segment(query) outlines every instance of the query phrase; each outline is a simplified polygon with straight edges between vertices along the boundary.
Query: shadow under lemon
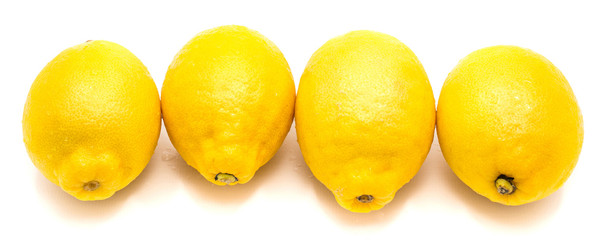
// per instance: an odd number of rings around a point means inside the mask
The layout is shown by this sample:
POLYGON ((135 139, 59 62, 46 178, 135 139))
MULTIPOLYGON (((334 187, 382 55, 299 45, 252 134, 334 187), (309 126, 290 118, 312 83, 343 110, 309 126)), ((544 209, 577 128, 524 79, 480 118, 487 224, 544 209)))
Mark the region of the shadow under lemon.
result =
POLYGON ((285 155, 292 152, 287 149, 291 147, 288 138, 286 138, 277 153, 264 165, 257 170, 253 178, 248 182, 244 184, 239 184, 231 186, 219 186, 212 183, 207 180, 194 168, 190 166, 185 162, 174 148, 172 149, 176 157, 175 163, 172 168, 176 174, 183 182, 189 193, 195 197, 197 201, 201 201, 205 205, 210 203, 214 204, 213 208, 217 210, 222 209, 235 211, 253 195, 255 191, 269 182, 271 178, 278 170, 284 159, 289 157, 285 155))
POLYGON ((128 194, 127 191, 120 191, 116 193, 111 197, 105 200, 93 201, 82 201, 65 192, 58 186, 46 179, 38 170, 36 174, 37 175, 36 186, 41 199, 48 205, 48 208, 53 209, 60 217, 77 222, 95 222, 107 219, 115 214, 121 207, 127 198, 128 194))
POLYGON ((313 177, 312 180, 313 187, 319 200, 321 205, 325 208, 325 212, 332 216, 338 222, 344 225, 353 226, 363 226, 367 225, 376 226, 384 226, 393 221, 401 211, 404 205, 415 192, 419 191, 423 185, 423 178, 420 173, 418 173, 412 180, 397 191, 393 200, 382 208, 378 210, 367 213, 358 213, 352 212, 340 206, 335 199, 331 191, 326 188, 323 184, 313 177))
MULTIPOLYGON (((428 181, 426 175, 429 173, 424 173, 424 168, 429 168, 427 163, 432 162, 430 158, 435 157, 431 150, 417 174, 406 184, 397 191, 393 200, 382 208, 368 213, 355 213, 345 209, 337 203, 332 192, 314 177, 310 178, 312 185, 321 204, 326 210, 325 212, 332 216, 341 224, 349 226, 368 226, 382 227, 393 221, 403 210, 404 205, 419 191, 424 191, 424 188, 428 181)), ((306 170, 310 171, 307 165, 306 170)))
POLYGON ((117 191, 114 195, 107 199, 94 201, 82 201, 65 192, 58 186, 46 179, 41 173, 37 171, 37 179, 36 184, 38 192, 44 202, 60 216, 68 220, 79 222, 98 222, 109 218, 118 212, 135 189, 142 188, 142 182, 138 178, 121 190, 117 191))
POLYGON ((118 191, 108 199, 95 201, 81 201, 70 195, 44 177, 41 173, 37 171, 37 189, 43 200, 61 216, 67 219, 71 219, 79 222, 86 221, 90 221, 94 222, 106 219, 116 214, 125 203, 128 198, 137 198, 140 206, 148 201, 162 201, 167 194, 175 189, 177 181, 170 181, 164 177, 170 170, 161 162, 163 159, 163 151, 169 143, 168 137, 162 125, 162 131, 156 148, 149 163, 139 175, 129 184, 124 188, 118 191))
POLYGON ((447 184, 446 188, 450 191, 454 193, 455 199, 459 199, 461 203, 468 207, 470 211, 478 221, 485 225, 490 225, 508 231, 510 227, 514 227, 518 229, 523 229, 536 227, 545 220, 551 217, 555 211, 559 208, 563 193, 562 188, 551 195, 535 202, 517 206, 508 206, 491 201, 475 192, 458 178, 448 166, 446 168, 442 168, 444 180, 447 184))

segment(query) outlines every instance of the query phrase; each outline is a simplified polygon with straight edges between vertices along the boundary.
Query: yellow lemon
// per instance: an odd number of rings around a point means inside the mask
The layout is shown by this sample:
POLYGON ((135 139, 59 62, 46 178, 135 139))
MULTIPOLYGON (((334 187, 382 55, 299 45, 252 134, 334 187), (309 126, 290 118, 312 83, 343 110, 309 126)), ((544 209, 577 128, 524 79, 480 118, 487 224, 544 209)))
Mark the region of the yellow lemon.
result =
POLYGON ((259 33, 242 26, 223 26, 201 32, 187 43, 175 57, 167 72, 162 91, 162 109, 165 125, 172 143, 186 162, 197 170, 209 181, 218 185, 245 183, 251 179, 259 168, 272 158, 281 145, 290 128, 293 118, 295 95, 295 87, 289 67, 282 53, 272 42, 259 33))
POLYGON ((392 200, 396 192, 417 173, 428 153, 433 139, 435 120, 435 102, 430 84, 421 63, 408 47, 392 36, 372 31, 354 31, 330 40, 314 53, 307 65, 300 81, 296 103, 296 128, 300 147, 305 160, 315 177, 331 190, 340 206, 354 212, 366 212, 379 209, 392 200))
POLYGON ((127 185, 140 174, 149 161, 157 144, 161 126, 160 103, 157 89, 145 66, 131 52, 119 45, 108 41, 88 41, 65 50, 52 60, 40 73, 32 85, 25 106, 23 120, 23 129, 24 141, 31 160, 47 179, 58 185, 66 192, 81 200, 97 200, 106 199, 127 185))
POLYGON ((583 122, 581 113, 572 90, 564 76, 552 63, 542 56, 530 50, 514 46, 494 46, 475 51, 460 61, 448 76, 441 91, 438 105, 437 124, 438 135, 441 148, 447 163, 458 177, 476 192, 488 198, 492 201, 508 205, 518 205, 528 203, 546 197, 558 189, 568 178, 577 162, 583 140, 583 122))

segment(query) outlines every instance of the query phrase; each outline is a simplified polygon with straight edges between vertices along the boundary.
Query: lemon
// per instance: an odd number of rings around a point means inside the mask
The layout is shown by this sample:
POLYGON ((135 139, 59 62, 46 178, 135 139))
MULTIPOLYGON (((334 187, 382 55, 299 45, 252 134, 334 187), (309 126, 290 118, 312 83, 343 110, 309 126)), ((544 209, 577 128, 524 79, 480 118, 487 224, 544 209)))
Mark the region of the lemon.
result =
POLYGON ((145 66, 131 52, 119 45, 108 41, 88 41, 65 50, 47 64, 32 84, 24 109, 23 120, 23 132, 25 145, 31 160, 47 179, 61 187, 64 191, 81 200, 97 200, 106 199, 127 185, 140 174, 153 154, 159 136, 161 124, 159 95, 156 86, 145 66))
POLYGON ((290 128, 293 119, 295 95, 295 87, 289 67, 282 53, 271 41, 256 31, 240 26, 223 26, 201 32, 187 43, 175 57, 168 69, 162 89, 162 110, 167 131, 173 145, 188 164, 196 169, 209 181, 218 185, 230 185, 247 183, 259 168, 272 158, 281 145, 290 128))
POLYGON ((577 162, 583 140, 583 120, 577 101, 569 84, 563 75, 552 63, 542 56, 530 50, 514 46, 494 46, 475 51, 460 61, 448 76, 441 91, 438 105, 437 122, 438 135, 441 148, 448 165, 461 180, 476 192, 488 198, 492 201, 508 205, 520 205, 541 199, 556 191, 568 178, 577 162))
POLYGON ((379 209, 391 201, 397 191, 417 173, 428 153, 433 139, 435 120, 435 102, 430 84, 421 63, 408 47, 392 36, 372 31, 354 31, 330 40, 314 53, 306 67, 300 81, 296 103, 296 127, 299 144, 305 160, 315 177, 331 191, 340 205, 353 212, 366 212, 379 209))

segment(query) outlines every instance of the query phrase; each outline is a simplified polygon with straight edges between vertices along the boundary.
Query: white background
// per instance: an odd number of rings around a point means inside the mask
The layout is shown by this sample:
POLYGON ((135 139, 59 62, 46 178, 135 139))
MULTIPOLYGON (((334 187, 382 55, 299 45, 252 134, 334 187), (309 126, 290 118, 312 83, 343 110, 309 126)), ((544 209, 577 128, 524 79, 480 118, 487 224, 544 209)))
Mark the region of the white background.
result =
POLYGON ((613 169, 611 116, 613 53, 613 8, 604 2, 522 1, 422 1, 418 3, 375 1, 354 1, 333 3, 329 1, 278 2, 256 1, 214 3, 170 1, 164 4, 151 1, 98 1, 94 3, 49 1, 3 1, 0 5, 0 68, 2 115, 0 186, 0 239, 35 237, 75 239, 142 238, 190 239, 303 238, 345 239, 350 238, 437 238, 441 237, 512 238, 522 237, 551 239, 558 237, 610 236, 612 209, 611 198, 613 169), (276 156, 246 185, 227 187, 214 186, 185 164, 171 145, 164 128, 155 153, 148 166, 136 180, 108 200, 81 203, 44 178, 29 160, 22 139, 21 123, 23 107, 30 85, 44 65, 64 49, 88 40, 101 39, 117 42, 132 51, 149 69, 158 87, 162 86, 166 70, 176 52, 199 31, 227 24, 241 24, 258 31, 269 38, 282 50, 293 72, 296 86, 306 63, 313 52, 329 39, 352 30, 366 29, 380 31, 396 37, 412 49, 424 65, 437 99, 446 75, 462 57, 477 49, 497 44, 511 44, 529 48, 547 57, 563 72, 573 88, 584 115, 585 139, 581 156, 573 174, 560 190, 543 200, 517 207, 509 207, 493 203, 475 193, 458 180, 445 163, 436 138, 428 157, 417 176, 400 190, 394 200, 381 210, 367 214, 352 213, 339 207, 330 192, 312 176, 300 153, 293 127, 276 156))

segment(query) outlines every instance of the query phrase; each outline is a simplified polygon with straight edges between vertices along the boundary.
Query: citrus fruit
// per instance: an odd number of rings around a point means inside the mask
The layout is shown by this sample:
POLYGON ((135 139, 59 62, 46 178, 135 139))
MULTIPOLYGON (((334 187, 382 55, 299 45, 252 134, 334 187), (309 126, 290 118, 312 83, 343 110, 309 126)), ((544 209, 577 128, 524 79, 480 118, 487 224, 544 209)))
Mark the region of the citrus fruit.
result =
POLYGON ((460 61, 447 77, 440 94, 438 106, 437 121, 438 137, 443 154, 448 164, 456 175, 473 190, 493 201, 507 205, 520 205, 541 199, 555 192, 568 178, 577 162, 583 141, 583 120, 577 101, 569 84, 560 71, 547 59, 531 50, 514 46, 494 46, 475 51, 460 61))
POLYGON ((428 154, 433 138, 435 122, 435 103, 431 87, 423 67, 413 52, 395 37, 372 31, 355 31, 332 39, 327 42, 313 54, 306 67, 300 81, 296 103, 296 128, 299 144, 305 160, 315 177, 331 191, 340 205, 353 212, 367 212, 379 209, 391 201, 397 191, 417 173, 428 154))
POLYGON ((271 41, 256 31, 240 26, 222 26, 201 32, 187 43, 175 57, 168 69, 162 89, 162 109, 165 125, 172 144, 187 163, 196 169, 209 181, 218 185, 230 185, 247 183, 259 168, 271 159, 279 148, 288 132, 293 119, 295 94, 295 88, 290 69, 282 53, 271 41))
POLYGON ((160 101, 156 86, 147 69, 136 56, 120 45, 106 41, 89 41, 64 50, 45 66, 32 85, 25 105, 23 117, 23 132, 26 148, 33 163, 47 179, 58 185, 66 192, 81 200, 97 200, 106 199, 127 185, 139 175, 148 163, 156 147, 161 125, 160 101))

